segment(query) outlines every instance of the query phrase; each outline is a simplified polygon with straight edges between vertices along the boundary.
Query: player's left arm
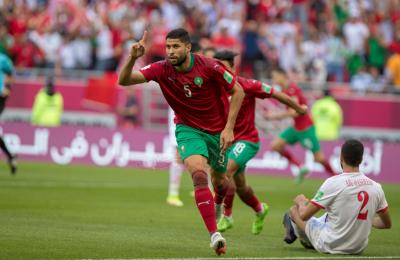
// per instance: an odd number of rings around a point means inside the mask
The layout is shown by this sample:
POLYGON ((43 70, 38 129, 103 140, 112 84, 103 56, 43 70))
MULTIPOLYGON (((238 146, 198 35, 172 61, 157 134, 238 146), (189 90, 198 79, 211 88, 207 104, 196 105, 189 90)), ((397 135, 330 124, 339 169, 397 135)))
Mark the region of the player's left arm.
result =
POLYGON ((298 208, 300 217, 303 221, 307 221, 308 220, 317 213, 320 209, 321 208, 317 206, 312 203, 309 202, 310 200, 306 198, 303 194, 299 195, 295 198, 295 203, 298 208))
POLYGON ((233 132, 236 121, 237 116, 241 107, 242 102, 245 96, 243 89, 240 84, 236 80, 231 91, 232 94, 229 108, 229 112, 227 122, 224 129, 221 133, 221 146, 223 151, 227 149, 233 143, 234 139, 234 134, 233 132))
POLYGON ((275 99, 291 108, 296 111, 299 115, 302 115, 306 113, 308 108, 307 107, 306 105, 300 105, 296 100, 291 98, 287 95, 285 93, 279 92, 273 92, 271 96, 275 99))

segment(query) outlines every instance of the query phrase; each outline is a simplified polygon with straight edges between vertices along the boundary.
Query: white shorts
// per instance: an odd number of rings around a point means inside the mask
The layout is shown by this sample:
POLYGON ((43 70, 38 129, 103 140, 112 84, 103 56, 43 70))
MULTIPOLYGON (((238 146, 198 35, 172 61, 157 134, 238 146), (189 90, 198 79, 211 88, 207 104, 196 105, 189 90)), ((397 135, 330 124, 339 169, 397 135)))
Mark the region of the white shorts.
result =
POLYGON ((326 222, 327 216, 327 214, 325 214, 318 218, 314 217, 313 217, 308 220, 305 227, 305 232, 307 236, 308 239, 317 251, 324 253, 328 253, 331 251, 326 247, 325 238, 325 232, 327 232, 330 228, 329 224, 326 222))
POLYGON ((177 147, 177 143, 175 133, 176 126, 174 122, 175 115, 172 109, 170 107, 168 110, 168 117, 169 135, 169 141, 171 146, 177 147))

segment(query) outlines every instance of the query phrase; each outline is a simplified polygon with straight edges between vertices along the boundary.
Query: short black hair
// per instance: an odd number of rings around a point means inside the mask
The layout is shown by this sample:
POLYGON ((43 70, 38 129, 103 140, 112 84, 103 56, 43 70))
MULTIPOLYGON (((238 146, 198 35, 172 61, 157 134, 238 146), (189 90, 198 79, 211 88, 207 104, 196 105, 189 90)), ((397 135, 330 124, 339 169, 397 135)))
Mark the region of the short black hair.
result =
POLYGON ((358 167, 361 163, 363 159, 364 146, 361 142, 355 139, 350 139, 345 142, 342 146, 341 150, 341 154, 342 158, 347 165, 355 167, 358 167))
POLYGON ((286 76, 288 74, 286 72, 282 67, 278 66, 274 66, 272 69, 272 71, 275 71, 286 76))
POLYGON ((191 40, 189 34, 186 30, 182 28, 178 28, 171 31, 167 34, 166 39, 178 39, 183 42, 186 43, 191 43, 191 40))
POLYGON ((219 51, 214 54, 214 58, 220 60, 229 62, 230 66, 232 66, 233 68, 234 63, 234 59, 238 54, 232 51, 228 50, 223 50, 219 51))

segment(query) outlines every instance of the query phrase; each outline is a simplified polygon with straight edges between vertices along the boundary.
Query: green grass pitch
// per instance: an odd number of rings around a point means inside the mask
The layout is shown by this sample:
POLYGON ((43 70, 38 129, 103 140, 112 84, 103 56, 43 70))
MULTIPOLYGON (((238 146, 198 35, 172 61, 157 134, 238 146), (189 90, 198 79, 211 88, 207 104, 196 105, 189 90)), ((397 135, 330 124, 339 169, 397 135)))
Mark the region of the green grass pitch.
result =
MULTIPOLYGON (((5 164, 0 164, 0 259, 50 259, 127 258, 182 258, 215 257, 214 253, 209 247, 209 238, 190 193, 192 185, 188 174, 184 175, 181 192, 181 197, 185 204, 184 208, 173 208, 165 203, 168 180, 167 171, 137 169, 105 168, 86 166, 63 166, 47 164, 20 162, 19 173, 15 176, 9 175, 5 164)), ((294 185, 293 180, 289 178, 254 176, 249 175, 247 180, 259 197, 270 205, 270 212, 267 217, 263 232, 257 236, 251 235, 251 226, 254 214, 235 197, 234 210, 235 227, 224 234, 228 244, 227 257, 328 257, 310 250, 305 250, 297 241, 292 245, 287 245, 282 241, 283 233, 281 222, 283 213, 289 208, 295 195, 302 192, 308 197, 312 196, 322 182, 321 180, 308 180, 300 186, 294 185)), ((394 224, 391 230, 372 230, 369 246, 362 256, 400 256, 400 207, 400 185, 383 184, 394 224)))

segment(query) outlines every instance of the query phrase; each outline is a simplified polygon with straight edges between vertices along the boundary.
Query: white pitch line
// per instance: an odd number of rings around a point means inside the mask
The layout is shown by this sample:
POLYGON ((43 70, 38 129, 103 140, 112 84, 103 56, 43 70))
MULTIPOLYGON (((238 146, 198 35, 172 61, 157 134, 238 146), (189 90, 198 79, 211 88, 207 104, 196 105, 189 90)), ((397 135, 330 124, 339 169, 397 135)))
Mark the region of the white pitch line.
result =
MULTIPOLYGON (((312 257, 314 256, 306 257, 308 256, 298 257, 236 257, 238 258, 233 257, 229 257, 201 258, 202 257, 196 258, 142 258, 122 259, 118 259, 120 258, 114 259, 115 258, 101 259, 104 260, 213 260, 217 259, 224 260, 282 260, 303 260, 336 259, 400 259, 400 256, 354 256, 338 255, 336 256, 318 256, 312 257)), ((90 260, 89 258, 84 260, 90 260)))

